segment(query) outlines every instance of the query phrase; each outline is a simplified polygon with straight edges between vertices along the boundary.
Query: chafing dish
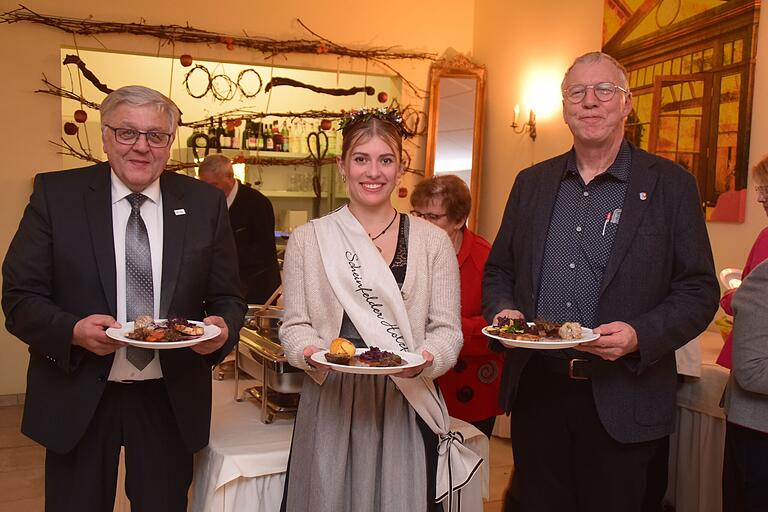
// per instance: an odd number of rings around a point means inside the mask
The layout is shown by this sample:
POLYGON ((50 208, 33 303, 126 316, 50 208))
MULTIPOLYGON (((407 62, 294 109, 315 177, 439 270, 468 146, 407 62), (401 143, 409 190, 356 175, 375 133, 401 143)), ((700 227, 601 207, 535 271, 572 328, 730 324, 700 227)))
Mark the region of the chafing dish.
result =
POLYGON ((295 413, 298 403, 298 397, 303 384, 304 374, 303 370, 293 367, 287 362, 277 335, 279 324, 275 326, 275 318, 282 319, 282 311, 278 308, 270 307, 264 309, 262 315, 249 315, 257 321, 248 324, 240 330, 240 339, 235 356, 236 367, 261 381, 263 385, 245 390, 240 395, 239 386, 239 372, 235 372, 235 399, 241 401, 250 396, 261 404, 262 421, 269 424, 276 415, 295 413), (258 327, 262 322, 269 327, 258 327))

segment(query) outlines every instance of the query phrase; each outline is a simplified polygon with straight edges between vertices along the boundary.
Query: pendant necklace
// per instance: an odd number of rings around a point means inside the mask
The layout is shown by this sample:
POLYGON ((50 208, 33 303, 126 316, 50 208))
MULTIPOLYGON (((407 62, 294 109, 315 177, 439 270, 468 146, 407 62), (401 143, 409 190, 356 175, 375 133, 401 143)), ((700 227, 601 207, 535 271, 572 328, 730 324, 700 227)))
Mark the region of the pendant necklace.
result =
MULTIPOLYGON (((397 217, 397 210, 393 208, 394 212, 393 218, 392 219, 388 224, 378 235, 374 236, 372 236, 369 232, 368 234, 369 238, 373 241, 377 240, 379 238, 386 233, 388 229, 392 226, 397 217)), ((381 254, 382 250, 378 245, 374 244, 381 254)))

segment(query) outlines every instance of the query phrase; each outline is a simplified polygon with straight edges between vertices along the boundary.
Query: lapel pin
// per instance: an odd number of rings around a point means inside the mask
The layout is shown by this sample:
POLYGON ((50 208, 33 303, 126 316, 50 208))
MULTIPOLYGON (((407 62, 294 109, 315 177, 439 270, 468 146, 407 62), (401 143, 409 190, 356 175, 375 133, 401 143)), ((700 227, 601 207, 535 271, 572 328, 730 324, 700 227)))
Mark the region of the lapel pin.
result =
POLYGON ((646 192, 640 192, 639 195, 639 197, 641 201, 645 201, 647 198, 648 197, 646 192))
POLYGON ((186 214, 185 209, 176 209, 175 208, 174 213, 176 216, 184 215, 186 214))

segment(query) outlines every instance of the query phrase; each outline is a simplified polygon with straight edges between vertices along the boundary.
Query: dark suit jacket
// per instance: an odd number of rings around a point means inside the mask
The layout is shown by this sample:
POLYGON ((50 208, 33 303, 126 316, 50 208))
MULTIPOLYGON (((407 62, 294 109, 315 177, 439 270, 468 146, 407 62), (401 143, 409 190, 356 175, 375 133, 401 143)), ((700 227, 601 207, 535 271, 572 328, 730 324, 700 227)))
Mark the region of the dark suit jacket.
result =
MULTIPOLYGON (((618 320, 630 324, 637 332, 639 350, 613 363, 600 364, 592 378, 593 395, 601 421, 611 436, 621 442, 637 442, 660 438, 672 431, 675 407, 676 375, 674 351, 704 330, 716 312, 719 292, 710 245, 694 177, 674 163, 633 147, 631 172, 620 222, 603 278, 597 310, 597 325, 618 320)), ((567 155, 561 155, 525 170, 518 175, 509 197, 500 229, 488 260, 483 281, 483 311, 487 321, 503 309, 518 309, 530 320, 535 316, 543 257, 548 229, 567 155)), ((500 397, 501 406, 510 411, 513 404, 520 375, 533 351, 523 349, 507 350, 500 397)))
POLYGON ((277 288, 281 282, 276 252, 274 228, 275 220, 273 209, 269 199, 257 190, 238 184, 238 191, 229 210, 230 220, 236 243, 242 292, 249 304, 263 304, 277 288))
MULTIPOLYGON (((99 356, 71 344, 73 325, 82 318, 95 313, 116 316, 116 264, 114 252, 109 164, 104 163, 80 169, 36 175, 33 192, 3 265, 3 305, 8 330, 29 345, 30 358, 22 432, 57 453, 70 452, 82 437, 103 394, 114 355, 99 356)), ((207 356, 198 355, 188 348, 159 351, 165 385, 185 444, 193 452, 207 445, 210 426, 211 388, 211 367, 227 354, 235 344, 244 318, 245 304, 239 295, 234 243, 222 194, 201 182, 175 173, 164 173, 160 178, 163 208, 163 254, 160 315, 201 319, 208 315, 222 315, 229 328, 229 338, 221 350, 207 356)))

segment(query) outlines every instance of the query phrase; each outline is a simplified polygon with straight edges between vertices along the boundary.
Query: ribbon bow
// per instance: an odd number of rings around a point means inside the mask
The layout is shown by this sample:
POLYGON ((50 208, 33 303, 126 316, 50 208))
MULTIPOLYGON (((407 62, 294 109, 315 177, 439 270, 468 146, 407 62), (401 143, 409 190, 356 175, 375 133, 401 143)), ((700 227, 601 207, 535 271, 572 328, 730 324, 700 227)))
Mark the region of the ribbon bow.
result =
MULTIPOLYGON (((448 460, 449 485, 448 502, 448 512, 453 512, 453 502, 454 488, 451 464, 451 449, 454 443, 464 444, 464 437, 462 433, 457 431, 450 431, 445 434, 439 435, 439 438, 437 450, 439 455, 447 454, 448 460)), ((457 505, 457 511, 461 512, 461 489, 458 490, 457 505)), ((436 499, 436 503, 440 501, 440 499, 436 499)))

